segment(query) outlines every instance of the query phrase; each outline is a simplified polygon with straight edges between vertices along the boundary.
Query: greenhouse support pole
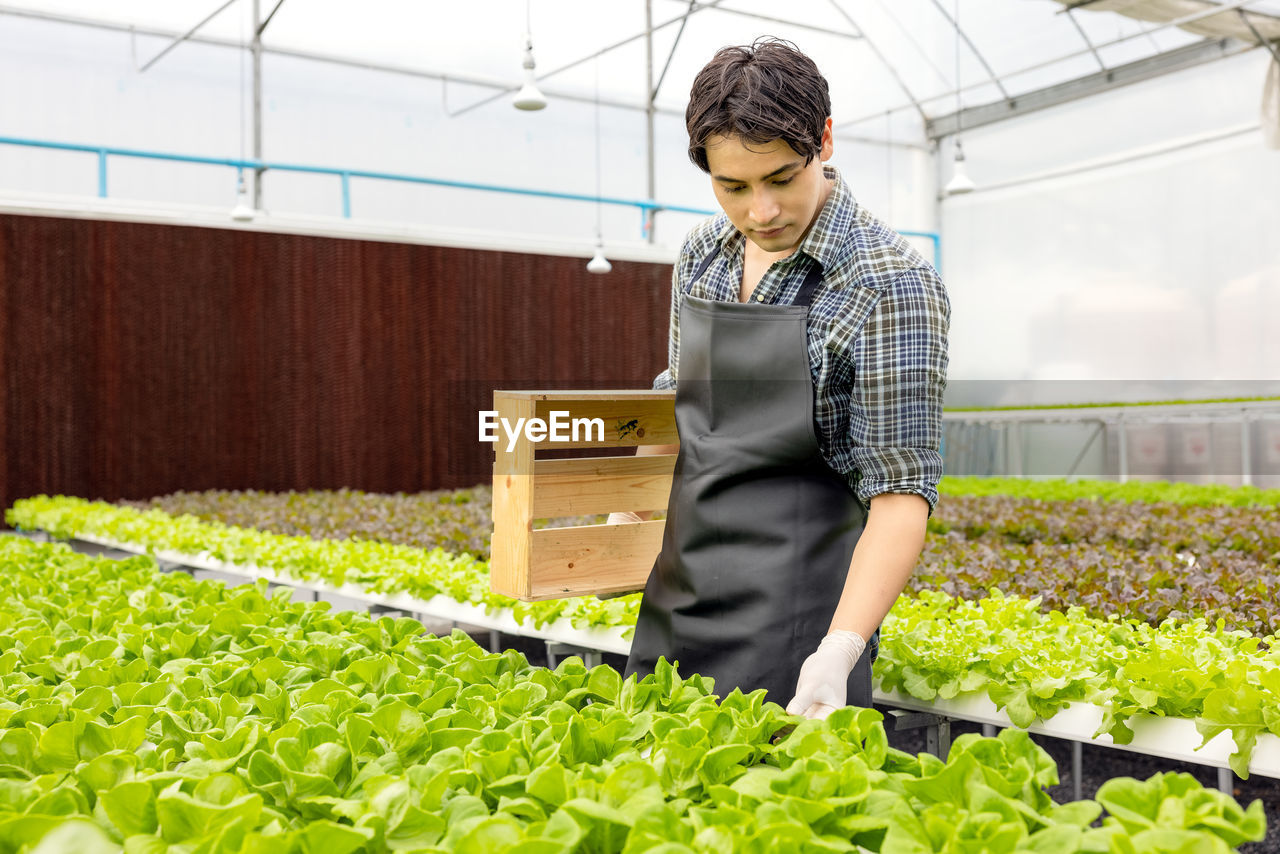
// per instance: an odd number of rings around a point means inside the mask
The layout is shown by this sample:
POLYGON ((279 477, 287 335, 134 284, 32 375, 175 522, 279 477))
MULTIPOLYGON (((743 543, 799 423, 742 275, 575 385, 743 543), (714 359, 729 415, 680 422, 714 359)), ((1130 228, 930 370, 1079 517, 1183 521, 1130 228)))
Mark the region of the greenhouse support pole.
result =
POLYGON ((1005 423, 1005 428, 1007 435, 1006 448, 1007 454, 1006 465, 1010 476, 1019 478, 1024 475, 1025 461, 1025 446, 1021 422, 1014 420, 1005 423))
POLYGON ((1252 485, 1251 470, 1252 466, 1251 455, 1251 424, 1249 414, 1246 409, 1242 412, 1241 423, 1241 463, 1242 485, 1247 486, 1252 485))
MULTIPOLYGON (((651 203, 656 197, 655 152, 655 101, 653 73, 653 31, 652 0, 645 0, 645 39, 646 61, 645 108, 646 126, 647 176, 647 198, 651 203)), ((655 243, 655 210, 649 207, 645 212, 645 235, 649 243, 655 243)))
POLYGON ((1127 442, 1127 424, 1122 412, 1118 422, 1118 431, 1119 483, 1127 483, 1128 479, 1127 442))
MULTIPOLYGON (((262 160, 262 42, 261 38, 262 28, 260 9, 260 0, 252 0, 252 21, 253 37, 251 45, 253 73, 253 158, 260 164, 262 160)), ((265 169, 259 165, 254 168, 253 197, 253 208, 259 211, 263 210, 262 199, 262 177, 265 169)))

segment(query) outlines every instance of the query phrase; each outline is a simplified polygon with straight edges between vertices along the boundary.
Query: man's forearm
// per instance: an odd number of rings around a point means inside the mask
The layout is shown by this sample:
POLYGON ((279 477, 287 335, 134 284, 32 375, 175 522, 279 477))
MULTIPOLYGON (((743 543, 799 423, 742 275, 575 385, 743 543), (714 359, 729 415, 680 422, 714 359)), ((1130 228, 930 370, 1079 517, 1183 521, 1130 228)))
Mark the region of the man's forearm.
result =
POLYGON ((905 587, 922 551, 927 527, 928 503, 923 497, 913 494, 882 494, 872 498, 868 520, 855 548, 845 585, 830 626, 832 630, 856 631, 864 639, 869 639, 905 587))

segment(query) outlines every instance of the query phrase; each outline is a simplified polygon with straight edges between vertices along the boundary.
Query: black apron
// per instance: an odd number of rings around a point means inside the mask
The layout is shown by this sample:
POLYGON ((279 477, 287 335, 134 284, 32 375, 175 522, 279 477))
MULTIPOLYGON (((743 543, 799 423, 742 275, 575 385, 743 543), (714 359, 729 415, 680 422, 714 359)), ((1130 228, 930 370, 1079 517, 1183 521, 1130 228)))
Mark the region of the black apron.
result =
MULTIPOLYGON (((814 393, 807 352, 808 308, 823 275, 815 261, 791 306, 704 300, 684 293, 680 317, 680 353, 675 412, 680 441, 662 547, 646 585, 625 673, 651 674, 659 657, 678 663, 680 673, 714 677, 717 695, 766 688, 768 700, 785 706, 793 697, 801 665, 826 635, 845 584, 854 547, 866 521, 866 512, 844 479, 824 461, 815 432, 814 393)), ((848 703, 871 706, 871 659, 867 651, 849 677, 848 703)), ((715 252, 700 264, 690 288, 716 258, 715 252)))

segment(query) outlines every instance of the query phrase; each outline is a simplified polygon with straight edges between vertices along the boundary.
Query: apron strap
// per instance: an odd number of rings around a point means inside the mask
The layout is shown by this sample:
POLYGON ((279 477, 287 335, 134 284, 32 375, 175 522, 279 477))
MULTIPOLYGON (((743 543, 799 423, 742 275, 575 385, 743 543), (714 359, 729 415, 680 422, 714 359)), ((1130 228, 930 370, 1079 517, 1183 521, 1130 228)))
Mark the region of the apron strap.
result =
POLYGON ((686 295, 690 293, 693 286, 707 270, 714 261, 718 255, 720 250, 719 243, 713 249, 699 264, 689 282, 688 286, 683 289, 686 295))
MULTIPOLYGON (((823 282, 823 268, 814 259, 792 303, 795 306, 810 307, 815 290, 823 282)), ((685 294, 689 293, 694 285, 708 269, 721 252, 718 244, 699 264, 684 290, 685 294)))
POLYGON ((791 305, 809 307, 812 301, 814 293, 823 280, 823 269, 817 261, 814 259, 791 305))

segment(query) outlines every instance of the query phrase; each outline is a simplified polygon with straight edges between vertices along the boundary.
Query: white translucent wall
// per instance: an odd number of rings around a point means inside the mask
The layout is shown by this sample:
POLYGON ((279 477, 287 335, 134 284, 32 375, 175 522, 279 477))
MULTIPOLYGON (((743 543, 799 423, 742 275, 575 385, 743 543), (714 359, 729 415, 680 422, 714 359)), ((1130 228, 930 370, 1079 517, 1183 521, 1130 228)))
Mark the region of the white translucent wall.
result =
MULTIPOLYGON (((933 157, 910 110, 861 121, 837 138, 835 160, 864 204, 896 228, 942 233, 942 269, 953 303, 951 374, 954 402, 963 402, 966 380, 1028 380, 1008 403, 1039 393, 1049 403, 1068 399, 1064 380, 1187 381, 1200 396, 1235 393, 1222 383, 1280 379, 1280 344, 1270 331, 1280 303, 1280 154, 1263 148, 1256 127, 1266 53, 1253 52, 964 133, 965 150, 978 193, 937 202, 938 177, 949 177, 950 141, 933 157)), ((493 94, 488 88, 334 65, 268 54, 264 60, 264 156, 271 161, 388 172, 588 195, 596 193, 594 111, 591 104, 557 99, 540 113, 520 113, 501 100, 452 118, 446 114, 493 94)), ((237 49, 182 43, 146 74, 136 71, 135 46, 128 33, 0 14, 0 110, 4 135, 217 157, 249 156, 248 62, 237 49)), ((353 178, 351 213, 358 220, 592 242, 597 225, 595 205, 353 178)), ((108 189, 111 199, 229 208, 235 199, 233 169, 112 158, 108 189)), ((0 199, 58 193, 73 201, 98 193, 95 156, 0 145, 0 199)), ((875 113, 859 105, 901 102, 892 82, 846 42, 805 32, 796 37, 831 77, 842 121, 875 113)), ((600 193, 638 201, 646 196, 644 120, 639 111, 602 107, 600 193)), ((683 116, 660 112, 656 119, 658 202, 713 209, 707 178, 686 160, 683 116)), ((725 17, 712 32, 710 18, 692 17, 658 102, 672 108, 713 45, 751 41, 761 22, 725 17)), ((265 178, 265 206, 272 214, 342 217, 339 179, 273 172, 265 178)), ((634 99, 643 82, 643 52, 638 43, 601 60, 598 71, 605 96, 634 99)), ((614 246, 641 242, 639 211, 605 206, 602 215, 604 238, 614 246)), ((938 53, 929 67, 906 75, 914 90, 934 94, 945 81, 947 39, 936 35, 921 42, 938 53)), ((538 41, 542 69, 596 46, 568 43, 563 33, 546 33, 538 41)), ((669 256, 696 216, 663 212, 655 235, 669 256)), ((590 93, 597 70, 590 62, 555 84, 590 93)), ((609 30, 629 35, 644 28, 636 5, 609 30)), ((137 37, 136 61, 154 56, 169 40, 137 37)), ((423 55, 421 67, 444 67, 466 52, 423 55)), ((656 42, 657 63, 664 62, 675 34, 671 27, 656 42)), ((461 31, 453 40, 512 38, 505 23, 499 35, 461 31)), ((195 23, 204 8, 176 14, 168 26, 195 23)), ((361 18, 359 46, 367 50, 374 23, 361 18)), ((472 72, 514 78, 516 72, 484 67, 472 72)), ((678 14, 684 3, 665 3, 659 15, 678 14)), ((985 386, 981 403, 1001 394, 985 386)), ((401 51, 385 61, 410 62, 401 51)))
MULTIPOLYGON (((1196 395, 1259 393, 1265 381, 1280 382, 1280 341, 1275 324, 1280 315, 1280 152, 1264 148, 1257 124, 1267 54, 1256 51, 963 134, 964 150, 979 191, 942 202, 943 266, 953 306, 951 381, 986 379, 1038 381, 1017 386, 1017 394, 1060 400, 1069 380, 1092 381, 1069 386, 1081 395, 1097 397, 1108 381, 1125 380, 1125 389, 1164 388, 1171 379, 1196 395)), ((946 143, 940 168, 949 176, 950 141, 946 143)))
MULTIPOLYGON (((589 102, 554 100, 543 112, 525 113, 511 108, 508 96, 455 117, 447 115, 494 94, 494 89, 269 54, 263 60, 264 159, 282 163, 373 171, 593 196, 597 193, 595 107, 589 102)), ((134 66, 163 50, 168 40, 120 32, 0 14, 0 114, 6 115, 5 135, 219 158, 251 157, 248 63, 237 49, 184 42, 143 74, 134 66)), ((355 178, 351 179, 351 212, 353 219, 593 240, 598 212, 593 204, 355 178)), ((935 231, 933 154, 925 147, 887 146, 848 139, 838 141, 835 160, 865 204, 903 230, 935 231)), ((231 168, 112 157, 109 162, 108 196, 120 199, 232 206, 236 176, 231 168)), ((97 156, 0 145, 0 193, 97 194, 97 156)), ((645 124, 640 111, 606 106, 600 107, 600 195, 631 200, 647 198, 645 124)), ((661 203, 711 210, 716 206, 706 177, 687 160, 683 116, 660 113, 656 119, 656 199, 661 203)), ((272 171, 264 179, 264 206, 270 213, 343 216, 339 177, 272 171)), ((643 79, 643 53, 636 47, 600 61, 601 91, 618 91, 629 78, 643 79)), ((604 205, 601 215, 604 238, 611 242, 642 241, 639 209, 604 205)), ((657 242, 674 250, 698 216, 666 212, 658 215, 657 242)), ((688 90, 688 78, 708 56, 672 69, 663 88, 688 90)), ((587 65, 586 82, 594 89, 595 67, 587 65)), ((640 20, 627 24, 629 34, 643 28, 640 20)), ((832 86, 848 88, 848 80, 836 78, 832 86)), ((932 243, 918 243, 932 257, 932 243)))

